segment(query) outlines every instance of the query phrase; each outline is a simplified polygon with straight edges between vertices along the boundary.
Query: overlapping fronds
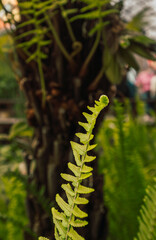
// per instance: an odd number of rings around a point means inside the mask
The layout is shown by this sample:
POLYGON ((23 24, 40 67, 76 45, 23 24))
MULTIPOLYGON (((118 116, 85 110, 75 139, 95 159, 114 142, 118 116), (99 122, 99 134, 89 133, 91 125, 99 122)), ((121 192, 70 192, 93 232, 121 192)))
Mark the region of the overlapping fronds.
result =
MULTIPOLYGON (((89 162, 93 161, 96 157, 88 154, 89 151, 95 148, 96 145, 91 145, 90 142, 94 137, 92 133, 94 127, 96 122, 97 117, 102 109, 108 105, 108 98, 104 95, 102 95, 99 100, 100 101, 95 101, 94 107, 88 107, 92 114, 84 113, 83 114, 87 121, 87 123, 79 122, 79 125, 85 129, 86 133, 76 133, 76 136, 80 139, 80 143, 75 142, 71 141, 71 144, 75 160, 75 164, 69 162, 68 167, 72 173, 72 174, 61 173, 61 177, 68 182, 61 185, 62 189, 65 191, 67 198, 67 203, 58 193, 56 196, 56 201, 59 207, 63 211, 59 211, 53 207, 52 209, 53 221, 55 225, 55 239, 64 239, 83 240, 84 238, 78 234, 74 228, 87 226, 88 222, 83 219, 88 216, 86 212, 82 211, 78 205, 87 204, 88 200, 80 194, 88 194, 94 191, 94 189, 89 187, 84 186, 82 183, 83 180, 89 178, 92 174, 93 168, 87 165, 89 162)), ((46 238, 39 237, 39 240, 45 240, 46 238)))
POLYGON ((21 15, 25 17, 26 20, 17 26, 18 30, 24 28, 25 31, 20 34, 16 37, 17 47, 19 47, 23 48, 28 55, 29 56, 27 60, 27 62, 29 62, 33 60, 37 61, 38 58, 43 59, 47 58, 46 53, 42 52, 42 47, 47 45, 51 43, 51 41, 49 40, 44 40, 44 37, 48 30, 46 27, 42 28, 41 25, 42 24, 46 21, 45 16, 46 11, 51 8, 51 1, 47 0, 47 1, 42 2, 38 0, 33 0, 24 2, 19 1, 20 13, 21 15), (35 50, 30 53, 29 50, 32 46, 36 46, 34 48, 35 50), (29 28, 30 24, 34 28, 29 28), (18 44, 19 40, 22 40, 22 42, 18 44), (27 38, 27 36, 29 38, 29 42, 27 38), (27 27, 27 29, 25 28, 23 27, 27 27))
POLYGON ((74 21, 79 19, 94 20, 95 22, 95 23, 92 29, 90 30, 89 35, 91 36, 95 33, 101 31, 109 22, 105 20, 103 20, 103 18, 113 13, 117 12, 117 10, 115 9, 110 9, 106 8, 106 7, 110 1, 111 0, 94 0, 96 1, 88 0, 80 0, 86 5, 81 8, 80 13, 75 16, 71 18, 71 21, 74 21))
POLYGON ((139 231, 136 238, 133 240, 155 240, 156 238, 156 183, 152 186, 148 186, 147 190, 146 191, 146 195, 144 199, 144 203, 140 211, 139 224, 139 231))

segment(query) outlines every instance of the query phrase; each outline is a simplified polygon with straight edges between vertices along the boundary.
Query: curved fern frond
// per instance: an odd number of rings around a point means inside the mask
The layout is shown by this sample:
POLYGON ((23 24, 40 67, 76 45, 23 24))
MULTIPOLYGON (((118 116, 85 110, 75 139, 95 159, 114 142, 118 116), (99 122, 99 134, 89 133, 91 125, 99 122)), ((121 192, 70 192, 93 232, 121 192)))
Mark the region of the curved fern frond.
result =
POLYGON ((147 190, 146 191, 146 195, 144 199, 144 205, 142 205, 142 207, 140 211, 139 224, 139 231, 136 238, 133 240, 155 240, 156 238, 156 184, 155 182, 154 186, 148 186, 147 190))
MULTIPOLYGON (((69 162, 68 167, 72 174, 61 173, 61 177, 68 182, 60 187, 65 191, 67 199, 67 203, 58 193, 56 196, 56 201, 59 207, 63 211, 59 211, 53 207, 52 209, 53 221, 55 225, 55 239, 64 240, 70 239, 77 240, 84 240, 84 238, 78 234, 74 228, 87 226, 88 222, 84 219, 88 216, 86 212, 82 211, 78 205, 88 204, 88 200, 84 196, 84 194, 89 194, 95 190, 91 187, 87 187, 83 185, 83 179, 89 178, 92 174, 92 168, 86 164, 92 161, 97 157, 93 156, 89 156, 88 152, 97 146, 89 143, 94 137, 92 133, 94 127, 98 116, 101 110, 108 105, 109 100, 106 95, 102 95, 99 100, 100 101, 95 101, 94 107, 88 107, 91 113, 82 113, 88 122, 86 123, 79 122, 79 125, 85 129, 86 133, 77 133, 76 136, 80 139, 80 143, 75 142, 71 141, 71 145, 73 153, 75 160, 75 164, 69 162), (83 196, 80 195, 83 194, 83 196)), ((44 240, 44 238, 40 238, 39 240, 44 240)))

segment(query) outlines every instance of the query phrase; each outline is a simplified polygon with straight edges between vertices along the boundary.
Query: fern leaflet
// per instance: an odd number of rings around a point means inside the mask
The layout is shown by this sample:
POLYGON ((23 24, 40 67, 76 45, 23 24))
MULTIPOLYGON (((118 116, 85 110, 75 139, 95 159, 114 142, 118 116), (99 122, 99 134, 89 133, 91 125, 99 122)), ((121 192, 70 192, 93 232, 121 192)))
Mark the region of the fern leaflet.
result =
POLYGON ((148 186, 147 190, 146 191, 146 195, 144 199, 144 204, 141 209, 140 211, 139 224, 139 231, 136 238, 133 240, 155 240, 156 238, 156 201, 156 183, 152 186, 148 186))

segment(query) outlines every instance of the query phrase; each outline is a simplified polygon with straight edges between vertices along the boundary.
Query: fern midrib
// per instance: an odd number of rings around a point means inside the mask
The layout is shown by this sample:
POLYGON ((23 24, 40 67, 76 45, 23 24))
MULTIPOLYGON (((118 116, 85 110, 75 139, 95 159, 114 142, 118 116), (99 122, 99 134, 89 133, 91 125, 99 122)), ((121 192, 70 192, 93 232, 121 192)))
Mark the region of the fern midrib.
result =
MULTIPOLYGON (((70 229, 70 222, 73 215, 73 213, 72 213, 75 206, 75 203, 74 203, 78 193, 77 192, 78 188, 80 184, 79 180, 81 176, 82 172, 82 169, 85 162, 84 161, 85 158, 87 154, 87 150, 89 146, 90 141, 88 141, 87 145, 86 143, 86 148, 85 153, 82 157, 82 164, 80 168, 80 174, 78 178, 79 178, 78 181, 77 187, 75 187, 75 195, 73 200, 73 204, 71 210, 71 216, 69 217, 69 221, 68 221, 69 223, 67 227, 67 232, 65 238, 65 240, 68 240, 68 233, 70 229)), ((94 125, 90 131, 90 133, 88 139, 90 139, 94 125)))

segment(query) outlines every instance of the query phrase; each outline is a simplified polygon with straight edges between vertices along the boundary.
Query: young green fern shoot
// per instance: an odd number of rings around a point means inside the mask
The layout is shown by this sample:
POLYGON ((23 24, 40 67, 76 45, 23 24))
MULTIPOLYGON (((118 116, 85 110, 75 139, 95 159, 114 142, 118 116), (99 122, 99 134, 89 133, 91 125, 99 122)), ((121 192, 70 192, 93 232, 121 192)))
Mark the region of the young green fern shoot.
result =
MULTIPOLYGON (((55 239, 58 240, 70 240, 68 239, 77 240, 84 240, 84 238, 78 234, 74 228, 79 227, 84 227, 89 223, 83 219, 88 216, 86 212, 82 211, 78 206, 79 205, 88 203, 87 199, 81 196, 81 194, 88 194, 94 191, 94 189, 86 186, 82 185, 82 180, 89 178, 92 174, 92 168, 86 165, 88 163, 94 160, 97 157, 88 155, 89 151, 95 148, 96 145, 90 145, 90 142, 94 137, 92 133, 94 127, 98 116, 102 109, 108 105, 109 101, 106 95, 102 95, 99 100, 100 101, 95 101, 94 107, 88 107, 92 114, 84 113, 83 114, 87 121, 86 123, 79 122, 79 125, 85 129, 86 133, 76 133, 76 135, 80 140, 80 144, 75 142, 71 142, 71 144, 76 164, 69 162, 67 167, 72 171, 73 175, 62 173, 61 177, 69 183, 61 185, 64 190, 66 194, 67 198, 67 202, 63 200, 59 194, 56 195, 56 201, 62 212, 59 211, 53 207, 52 209, 53 221, 55 225, 55 239)), ((48 240, 45 238, 40 236, 39 240, 48 240)))

